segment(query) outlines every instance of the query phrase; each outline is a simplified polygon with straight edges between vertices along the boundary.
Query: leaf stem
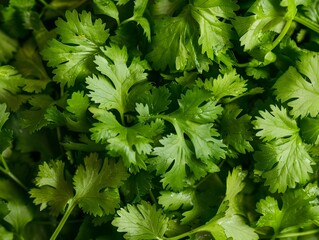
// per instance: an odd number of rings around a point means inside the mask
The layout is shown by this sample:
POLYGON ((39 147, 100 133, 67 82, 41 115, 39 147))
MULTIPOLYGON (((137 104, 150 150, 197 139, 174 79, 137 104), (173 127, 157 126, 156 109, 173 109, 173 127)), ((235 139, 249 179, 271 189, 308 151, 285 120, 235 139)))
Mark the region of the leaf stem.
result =
POLYGON ((305 17, 300 14, 297 14, 294 19, 297 22, 318 33, 319 33, 319 24, 316 23, 309 19, 305 17))
POLYGON ((0 156, 3 167, 1 165, 0 167, 0 171, 7 175, 10 178, 17 184, 26 191, 28 191, 28 188, 13 174, 10 170, 3 156, 2 155, 0 156))
POLYGON ((310 230, 302 232, 301 232, 285 233, 277 235, 276 238, 291 238, 296 237, 309 235, 319 233, 319 229, 312 229, 314 230, 310 230))
POLYGON ((58 225, 55 230, 50 239, 51 240, 55 240, 59 234, 66 222, 73 210, 77 204, 76 201, 72 201, 72 199, 71 199, 67 209, 58 225))

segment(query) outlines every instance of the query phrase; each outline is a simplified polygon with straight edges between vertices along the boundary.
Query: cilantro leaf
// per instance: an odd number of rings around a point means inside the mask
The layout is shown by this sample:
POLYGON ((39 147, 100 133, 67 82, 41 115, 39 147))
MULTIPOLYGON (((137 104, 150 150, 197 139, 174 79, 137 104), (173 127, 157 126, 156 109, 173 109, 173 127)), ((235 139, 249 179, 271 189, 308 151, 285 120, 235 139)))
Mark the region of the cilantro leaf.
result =
POLYGON ((25 201, 25 197, 24 192, 21 192, 21 189, 11 182, 5 179, 1 178, 0 181, 0 199, 4 200, 7 204, 8 214, 1 219, 5 225, 9 224, 9 227, 14 234, 18 237, 22 237, 28 223, 29 223, 33 220, 34 216, 31 205, 25 201))
POLYGON ((223 149, 224 145, 218 138, 219 134, 213 127, 216 120, 223 110, 221 106, 217 105, 217 101, 210 100, 209 97, 211 97, 210 93, 196 88, 192 90, 187 91, 185 95, 182 96, 178 103, 180 108, 169 115, 174 119, 173 124, 177 132, 180 130, 188 136, 192 142, 194 147, 196 157, 201 159, 204 161, 208 161, 212 158, 217 160, 224 157, 225 153, 223 149), (203 146, 205 146, 206 151, 203 151, 203 146))
POLYGON ((25 86, 25 80, 16 70, 16 69, 11 66, 7 65, 3 66, 0 66, 0 102, 5 103, 6 103, 8 107, 14 111, 17 111, 21 104, 27 100, 27 97, 25 96, 20 95, 21 91, 21 87, 25 86))
POLYGON ((247 225, 245 222, 243 211, 241 208, 240 200, 240 192, 244 189, 245 185, 244 180, 247 176, 247 172, 243 171, 240 166, 233 169, 233 172, 228 175, 226 182, 226 193, 225 197, 218 210, 216 216, 199 229, 202 231, 207 231, 211 233, 215 239, 222 240, 226 239, 231 238, 235 240, 247 239, 251 239, 253 240, 258 239, 258 235, 254 231, 254 229, 247 225))
POLYGON ((27 128, 30 132, 34 132, 39 130, 45 126, 48 125, 48 121, 46 120, 45 115, 48 109, 52 106, 56 104, 57 102, 48 95, 43 94, 39 94, 31 97, 28 102, 32 107, 26 110, 22 111, 20 117, 19 121, 21 125, 22 128, 27 128))
POLYGON ((0 235, 2 236, 3 240, 13 240, 14 238, 14 233, 13 233, 9 231, 6 230, 8 229, 4 228, 6 227, 0 226, 0 235))
POLYGON ((2 31, 0 31, 0 64, 6 63, 13 57, 13 53, 16 52, 18 45, 17 41, 8 36, 2 31))
POLYGON ((93 0, 94 8, 95 13, 100 14, 104 14, 116 20, 117 24, 120 25, 119 12, 117 8, 115 3, 112 1, 107 1, 107 2, 103 0, 93 0))
POLYGON ((118 189, 123 183, 123 181, 127 179, 128 175, 124 166, 120 163, 104 159, 104 161, 99 160, 97 154, 92 153, 84 159, 84 165, 79 166, 73 178, 75 193, 74 200, 84 212, 93 214, 95 216, 101 216, 105 214, 114 213, 115 208, 119 207, 119 201, 120 201, 118 189))
POLYGON ((211 78, 204 81, 199 80, 196 82, 197 86, 205 89, 212 92, 214 96, 217 100, 219 100, 225 97, 238 97, 244 94, 247 90, 247 81, 242 78, 239 74, 237 74, 235 70, 230 70, 232 71, 227 72, 223 75, 224 76, 220 75, 215 79, 211 78))
POLYGON ((250 142, 253 140, 253 135, 251 131, 252 126, 250 120, 252 117, 246 114, 239 117, 242 111, 237 105, 233 104, 229 104, 225 106, 221 120, 221 134, 223 138, 225 144, 231 146, 236 151, 243 154, 247 152, 250 152, 254 150, 250 142))
POLYGON ((286 8, 282 7, 280 4, 281 1, 273 0, 256 0, 253 4, 247 11, 253 15, 243 17, 237 16, 233 22, 233 24, 240 37, 240 42, 244 47, 244 51, 251 51, 255 49, 261 50, 263 52, 267 53, 271 48, 272 39, 274 39, 276 33, 280 33, 285 23, 284 17, 286 13, 286 8))
POLYGON ((6 112, 6 108, 7 108, 5 103, 1 103, 0 106, 0 130, 1 130, 4 124, 9 118, 10 113, 6 112))
POLYGON ((293 190, 289 190, 282 195, 281 199, 277 201, 275 198, 268 196, 264 199, 261 199, 257 204, 257 212, 262 214, 257 223, 257 227, 269 227, 273 228, 274 232, 274 237, 289 228, 296 227, 302 227, 307 225, 307 224, 318 220, 318 213, 319 209, 318 205, 313 203, 316 198, 319 191, 318 187, 314 184, 308 184, 305 188, 301 188, 293 190), (281 208, 279 202, 280 200, 282 201, 281 208), (294 217, 298 215, 298 218, 294 217))
POLYGON ((214 101, 208 99, 212 96, 209 92, 196 88, 185 93, 178 102, 180 108, 170 114, 162 116, 163 119, 169 121, 175 128, 176 134, 171 134, 161 139, 160 142, 163 146, 154 148, 155 162, 158 173, 163 175, 162 181, 165 187, 168 185, 175 190, 179 190, 184 186, 186 177, 186 169, 189 168, 196 180, 205 175, 206 171, 218 171, 216 164, 220 159, 225 157, 224 145, 220 139, 217 130, 213 127, 215 122, 222 111, 222 107, 214 101))
POLYGON ((257 135, 261 137, 266 143, 260 146, 260 151, 255 152, 254 157, 257 162, 256 165, 256 169, 260 171, 262 176, 266 178, 265 185, 269 186, 271 192, 286 192, 287 187, 292 188, 296 187, 296 183, 302 184, 307 182, 311 176, 308 174, 313 172, 311 165, 313 164, 313 160, 307 151, 307 146, 302 141, 296 121, 289 117, 285 108, 281 108, 271 105, 271 112, 260 112, 262 118, 258 117, 253 123, 256 129, 260 129, 257 135))
POLYGON ((66 179, 64 170, 65 164, 61 161, 52 162, 50 163, 45 162, 39 166, 39 172, 37 178, 35 179, 37 188, 30 189, 30 194, 34 201, 35 204, 40 204, 40 210, 50 207, 51 214, 55 216, 59 214, 64 212, 69 201, 73 196, 73 190, 71 185, 66 179))
POLYGON ((30 41, 25 42, 24 45, 19 48, 16 55, 16 60, 15 65, 17 70, 26 77, 31 78, 35 78, 41 80, 46 83, 48 82, 49 78, 46 71, 36 45, 34 41, 28 40, 30 41))
POLYGON ((73 92, 72 96, 67 101, 66 111, 61 112, 54 106, 49 107, 46 111, 44 116, 47 121, 53 123, 58 126, 67 126, 70 130, 78 132, 84 132, 89 129, 89 125, 87 119, 87 112, 89 105, 89 100, 88 96, 83 93, 85 92, 73 92))
POLYGON ((108 31, 105 28, 105 24, 103 24, 101 19, 97 19, 93 24, 91 17, 91 13, 84 11, 79 15, 76 10, 66 12, 66 21, 59 19, 56 22, 57 27, 56 29, 57 33, 60 37, 60 40, 52 39, 54 40, 49 41, 48 45, 42 52, 43 59, 48 61, 48 66, 56 68, 52 72, 56 75, 52 78, 63 86, 67 85, 69 87, 73 86, 76 80, 83 80, 86 76, 90 75, 94 68, 93 60, 96 53, 100 52, 99 48, 105 45, 105 42, 109 35, 108 31))
POLYGON ((305 117, 307 118, 303 118, 300 123, 300 132, 301 136, 306 143, 315 144, 317 145, 319 142, 319 117, 313 118, 305 117))
POLYGON ((157 239, 162 239, 168 227, 168 218, 163 214, 161 210, 157 210, 155 205, 151 205, 151 204, 141 200, 141 203, 135 206, 129 205, 117 211, 118 216, 112 221, 112 225, 116 226, 119 232, 126 232, 123 237, 126 239, 136 240, 157 239))
POLYGON ((92 137, 95 141, 109 144, 106 147, 111 155, 116 156, 121 156, 124 162, 127 167, 131 167, 135 166, 139 168, 145 168, 146 166, 144 162, 146 154, 150 154, 152 150, 153 137, 154 137, 161 133, 163 129, 163 123, 160 121, 156 121, 150 124, 142 125, 144 124, 138 124, 128 127, 121 125, 117 120, 113 113, 100 109, 90 108, 90 111, 94 114, 93 117, 100 121, 93 124, 93 128, 89 129, 93 133, 92 137))
POLYGON ((135 21, 143 28, 143 29, 148 41, 150 42, 151 40, 151 30, 149 22, 147 19, 148 18, 143 17, 145 11, 148 3, 148 1, 144 0, 135 0, 134 3, 133 16, 130 18, 122 22, 135 21))
POLYGON ((92 91, 88 94, 94 102, 99 104, 99 108, 112 109, 116 109, 120 114, 123 119, 125 113, 131 109, 128 109, 130 98, 130 92, 134 86, 146 80, 147 76, 146 69, 148 69, 148 65, 146 61, 142 61, 137 58, 133 59, 129 66, 127 66, 128 58, 128 54, 126 49, 124 46, 122 49, 115 45, 111 45, 111 47, 106 47, 103 51, 106 57, 102 56, 96 56, 95 61, 97 68, 103 75, 90 77, 87 78, 87 88, 92 91))
POLYGON ((296 121, 290 118, 287 113, 286 109, 282 107, 280 108, 271 104, 271 112, 267 111, 259 111, 261 117, 256 117, 256 119, 253 123, 256 129, 260 129, 256 135, 268 142, 275 139, 285 138, 293 135, 298 134, 299 130, 296 121))
POLYGON ((319 54, 308 53, 301 56, 300 61, 297 62, 296 67, 290 67, 276 82, 274 86, 275 90, 276 98, 284 102, 288 102, 287 104, 292 108, 290 112, 294 117, 300 117, 302 118, 308 115, 312 117, 316 117, 319 113, 319 109, 314 102, 319 101, 319 54))
POLYGON ((235 17, 234 11, 239 9, 237 5, 236 5, 234 1, 229 0, 223 1, 225 0, 211 1, 200 0, 196 1, 193 1, 191 12, 193 19, 198 23, 200 36, 198 40, 199 45, 201 45, 202 49, 202 53, 206 53, 209 58, 213 60, 216 54, 218 57, 219 52, 223 52, 232 46, 230 40, 232 37, 232 25, 224 21, 226 20, 235 17))
POLYGON ((201 50, 197 43, 198 39, 196 32, 198 31, 196 24, 189 16, 189 10, 187 7, 182 13, 174 17, 165 16, 158 19, 154 22, 153 32, 154 36, 152 38, 151 46, 152 50, 147 56, 149 61, 153 63, 154 68, 163 70, 168 66, 171 70, 186 71, 196 68, 201 72, 203 71, 207 71, 209 67, 210 61, 206 56, 201 54, 201 50))
POLYGON ((9 118, 10 113, 6 112, 6 108, 7 108, 5 103, 1 103, 3 104, 0 104, 0 156, 5 149, 10 146, 13 138, 13 133, 11 130, 4 128, 3 127, 9 118))

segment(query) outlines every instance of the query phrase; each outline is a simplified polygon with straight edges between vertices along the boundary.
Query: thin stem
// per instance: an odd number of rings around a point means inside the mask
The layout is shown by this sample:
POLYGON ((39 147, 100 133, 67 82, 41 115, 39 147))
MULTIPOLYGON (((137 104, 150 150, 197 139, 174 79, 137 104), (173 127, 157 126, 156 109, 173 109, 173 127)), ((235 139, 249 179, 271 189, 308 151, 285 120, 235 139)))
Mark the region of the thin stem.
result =
POLYGON ((319 24, 316 23, 305 17, 300 14, 297 14, 294 19, 297 22, 301 24, 318 33, 319 33, 319 24))
POLYGON ((28 191, 28 188, 13 174, 10 170, 3 156, 2 155, 0 156, 3 167, 0 166, 0 171, 7 175, 12 180, 22 188, 26 191, 28 191))
POLYGON ((315 229, 311 230, 302 232, 289 233, 285 233, 277 235, 276 238, 290 238, 294 237, 303 236, 319 233, 319 229, 315 229))
POLYGON ((71 200, 66 211, 63 216, 57 227, 51 237, 50 240, 55 240, 59 234, 66 222, 76 205, 76 201, 73 201, 71 200))
POLYGON ((289 19, 286 23, 283 29, 279 35, 272 44, 272 46, 270 50, 271 51, 280 43, 289 30, 293 21, 293 19, 289 19))
POLYGON ((205 228, 204 230, 205 224, 204 226, 200 226, 187 232, 181 234, 176 236, 172 237, 165 238, 165 240, 176 240, 184 238, 194 234, 205 230, 205 228))

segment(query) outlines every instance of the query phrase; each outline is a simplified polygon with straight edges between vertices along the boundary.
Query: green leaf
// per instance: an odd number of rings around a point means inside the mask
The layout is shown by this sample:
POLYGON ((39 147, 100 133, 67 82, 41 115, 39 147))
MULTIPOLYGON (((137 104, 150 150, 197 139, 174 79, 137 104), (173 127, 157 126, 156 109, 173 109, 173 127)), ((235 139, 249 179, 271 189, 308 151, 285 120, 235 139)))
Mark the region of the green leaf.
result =
POLYGON ((145 17, 143 17, 145 11, 148 4, 148 0, 135 0, 134 3, 133 16, 130 18, 124 21, 124 22, 129 21, 134 21, 138 23, 143 29, 146 36, 149 42, 151 41, 151 30, 149 22, 145 17))
POLYGON ((72 126, 71 128, 75 129, 79 128, 81 129, 85 128, 84 129, 88 128, 87 117, 87 111, 89 107, 89 97, 82 92, 74 92, 71 97, 71 98, 67 100, 67 104, 66 110, 70 112, 72 115, 67 118, 67 121, 68 125, 72 126))
POLYGON ((148 60, 152 62, 155 69, 165 70, 167 66, 172 70, 185 71, 191 70, 197 68, 199 72, 207 71, 209 67, 210 61, 206 56, 201 54, 200 48, 198 44, 198 28, 193 19, 190 19, 189 12, 188 8, 176 17, 168 17, 168 16, 159 18, 154 21, 153 34, 151 45, 151 51, 147 56, 148 60))
POLYGON ((115 212, 115 208, 119 207, 120 198, 118 189, 128 177, 126 169, 121 162, 117 163, 113 160, 104 159, 104 161, 98 159, 98 155, 96 153, 92 153, 84 159, 84 165, 79 166, 73 178, 74 184, 74 188, 76 192, 74 200, 84 212, 89 213, 95 216, 101 216, 105 214, 112 214, 115 212))
POLYGON ((92 137, 96 142, 109 143, 106 147, 109 151, 112 156, 121 156, 124 162, 127 167, 135 166, 139 168, 145 168, 146 166, 144 162, 146 154, 150 154, 152 150, 153 137, 157 136, 159 134, 163 131, 163 124, 161 121, 157 121, 150 124, 139 124, 128 127, 121 125, 116 119, 114 115, 110 112, 104 110, 91 108, 90 110, 94 115, 92 116, 100 122, 94 123, 92 128, 89 130, 93 133, 92 137))
POLYGON ((5 123, 9 118, 10 113, 6 112, 6 108, 7 108, 5 103, 1 103, 0 106, 0 132, 2 128, 5 123))
POLYGON ((0 226, 0 234, 2 239, 5 240, 14 240, 14 233, 8 231, 2 226, 0 226))
POLYGON ((237 74, 235 70, 231 70, 223 75, 224 76, 220 75, 215 79, 211 78, 204 81, 197 81, 197 86, 198 86, 212 92, 212 93, 217 100, 219 100, 225 97, 238 97, 244 94, 247 90, 247 81, 242 78, 239 74, 237 74))
POLYGON ((29 40, 24 43, 24 45, 19 48, 15 57, 16 59, 15 66, 18 71, 25 77, 31 78, 35 78, 41 80, 46 83, 48 83, 49 78, 43 64, 41 57, 39 53, 36 45, 34 41, 29 40))
POLYGON ((300 117, 302 118, 306 116, 316 117, 319 113, 319 107, 312 103, 319 101, 319 54, 313 53, 309 53, 301 55, 300 61, 297 62, 296 67, 290 67, 276 82, 274 86, 275 90, 276 98, 283 102, 287 102, 288 106, 292 108, 290 112, 294 117, 300 117))
POLYGON ((315 144, 317 145, 319 142, 319 117, 313 118, 305 117, 307 118, 303 118, 300 123, 300 132, 301 136, 306 143, 315 144))
POLYGON ((105 41, 109 37, 109 33, 105 28, 105 24, 103 24, 101 19, 97 19, 93 24, 92 20, 91 13, 84 11, 79 15, 76 10, 66 12, 66 21, 59 19, 55 22, 57 26, 56 31, 60 38, 59 40, 54 39, 49 42, 47 47, 42 52, 43 59, 48 61, 48 66, 56 68, 52 72, 56 75, 52 78, 63 86, 67 85, 69 87, 73 86, 76 80, 82 81, 93 72, 94 68, 93 60, 96 53, 100 52, 100 47, 105 45, 105 41))
POLYGON ((16 51, 18 47, 18 42, 14 39, 8 36, 2 31, 0 31, 0 64, 7 63, 13 57, 13 53, 16 52, 16 51))
POLYGON ((220 124, 221 126, 221 133, 223 140, 225 144, 232 147, 236 151, 243 154, 247 152, 251 152, 254 150, 250 142, 253 140, 253 135, 251 131, 252 129, 252 125, 250 119, 252 117, 246 114, 239 117, 242 111, 237 105, 233 104, 228 104, 224 109, 220 124))
POLYGON ((264 199, 261 199, 257 204, 257 212, 262 214, 257 223, 257 227, 269 227, 273 228, 274 232, 274 237, 286 229, 294 227, 301 227, 306 226, 314 221, 318 220, 317 216, 319 209, 318 205, 313 203, 318 195, 319 191, 318 187, 314 184, 308 184, 306 187, 294 190, 289 190, 282 195, 281 199, 277 200, 275 198, 268 196, 264 199), (298 218, 294 217, 298 215, 298 218))
POLYGON ((7 104, 8 108, 14 111, 17 111, 21 104, 26 101, 27 97, 19 95, 21 91, 21 86, 22 88, 25 84, 25 80, 12 66, 7 65, 3 66, 0 66, 0 102, 5 103, 7 104))
POLYGON ((235 17, 234 11, 239 9, 233 0, 223 0, 211 1, 199 0, 197 1, 192 1, 191 14, 195 21, 198 23, 200 36, 198 40, 199 45, 201 45, 203 55, 205 52, 210 59, 214 59, 216 54, 218 58, 219 52, 222 52, 233 46, 230 40, 232 37, 232 25, 224 21, 226 20, 235 17))
POLYGON ((2 220, 9 224, 10 224, 13 233, 17 236, 22 237, 24 231, 28 223, 29 223, 33 220, 34 216, 32 208, 29 203, 25 201, 25 195, 18 186, 11 182, 7 180, 2 178, 0 181, 0 198, 5 201, 6 201, 9 212, 2 220))
POLYGON ((160 140, 162 147, 156 147, 153 154, 157 156, 155 159, 155 164, 158 174, 162 174, 164 178, 162 180, 164 187, 168 185, 175 190, 180 190, 184 186, 186 178, 186 169, 189 169, 196 180, 205 175, 206 171, 214 172, 220 169, 215 165, 219 160, 225 157, 224 145, 219 138, 219 134, 214 127, 214 123, 222 111, 222 107, 215 101, 210 100, 211 95, 209 92, 196 88, 185 93, 178 102, 180 108, 170 114, 162 116, 163 119, 169 121, 174 127, 176 134, 171 134, 165 137, 160 140))
POLYGON ((260 129, 256 135, 263 139, 265 143, 260 146, 260 151, 255 152, 254 157, 257 162, 255 166, 258 171, 261 171, 261 175, 266 179, 265 185, 269 186, 271 192, 285 192, 287 188, 295 188, 297 183, 304 184, 309 180, 310 175, 313 171, 311 165, 314 163, 308 152, 308 147, 302 141, 296 121, 287 116, 287 109, 271 105, 272 112, 265 111, 260 113, 263 118, 257 118, 253 123, 256 129, 260 129))
POLYGON ((214 127, 214 123, 222 112, 222 107, 216 103, 218 102, 210 99, 211 96, 209 92, 196 88, 192 90, 187 91, 185 95, 182 95, 180 100, 178 102, 180 108, 169 115, 173 120, 173 124, 177 132, 180 130, 188 136, 193 144, 196 157, 206 162, 213 159, 219 160, 225 156, 224 145, 218 138, 219 134, 214 127))
POLYGON ((273 0, 259 0, 254 2, 247 12, 252 13, 252 15, 241 17, 243 16, 237 16, 233 22, 233 24, 240 37, 240 42, 244 47, 244 51, 251 51, 257 48, 261 48, 261 50, 267 53, 270 49, 271 45, 276 33, 280 33, 284 27, 285 21, 284 17, 286 13, 286 8, 282 7, 280 4, 281 1, 273 0))
POLYGON ((104 56, 96 56, 95 63, 97 64, 97 68, 103 75, 88 77, 86 81, 88 85, 87 87, 90 91, 89 96, 96 103, 98 103, 100 108, 111 109, 117 109, 122 118, 129 109, 130 93, 134 86, 145 81, 147 77, 145 70, 149 68, 146 61, 142 61, 138 58, 133 59, 128 67, 128 54, 126 49, 124 46, 122 49, 115 45, 111 45, 111 47, 107 47, 103 50, 104 56))
POLYGON ((193 153, 188 146, 188 144, 184 138, 174 134, 171 134, 159 140, 162 146, 154 148, 154 155, 156 155, 155 159, 152 159, 152 162, 155 166, 157 170, 157 173, 162 175, 162 182, 164 187, 168 186, 174 190, 181 190, 185 186, 187 177, 186 169, 190 169, 194 175, 196 179, 198 179, 206 174, 206 166, 198 160, 195 157, 193 153))
POLYGON ((95 14, 103 14, 108 16, 116 20, 117 24, 120 25, 119 12, 117 8, 115 3, 111 0, 93 0, 95 14))
POLYGON ((35 4, 36 3, 35 0, 10 0, 10 6, 21 9, 21 10, 24 9, 28 9, 32 8, 35 4))
POLYGON ((240 195, 243 190, 245 186, 244 180, 247 176, 247 172, 243 171, 240 167, 236 167, 228 176, 226 182, 226 192, 225 197, 220 206, 218 210, 217 215, 208 222, 202 227, 199 228, 203 231, 207 231, 211 233, 215 239, 220 240, 224 240, 230 238, 236 240, 246 239, 257 240, 258 236, 254 231, 254 229, 246 224, 244 217, 245 216, 244 212, 242 208, 243 204, 240 200, 240 195))
POLYGON ((113 226, 117 227, 119 232, 125 232, 124 237, 126 239, 134 240, 159 239, 163 239, 165 233, 168 227, 168 218, 163 214, 161 210, 157 210, 155 205, 151 205, 151 204, 141 200, 141 203, 135 206, 129 204, 124 208, 120 209, 117 213, 119 215, 113 219, 112 224, 113 226))
POLYGON ((59 214, 64 212, 68 203, 73 197, 73 192, 72 185, 67 181, 65 177, 65 173, 64 169, 65 165, 61 160, 49 163, 45 162, 39 166, 39 170, 37 178, 35 179, 36 183, 36 188, 31 189, 29 193, 34 200, 34 204, 40 205, 40 210, 43 210, 48 207, 50 208, 50 213, 55 216, 59 214))
POLYGON ((286 109, 282 107, 280 108, 271 104, 271 112, 267 111, 259 111, 261 117, 256 117, 256 119, 253 123, 256 129, 260 129, 256 135, 268 142, 272 140, 277 139, 288 137, 293 135, 298 134, 299 130, 296 121, 290 118, 287 113, 286 109))
POLYGON ((45 117, 46 112, 49 108, 57 103, 54 99, 52 99, 49 95, 39 94, 40 95, 35 95, 30 98, 28 102, 31 106, 29 109, 22 111, 20 117, 19 121, 21 125, 22 128, 25 128, 32 132, 38 131, 48 124, 48 122, 45 117))

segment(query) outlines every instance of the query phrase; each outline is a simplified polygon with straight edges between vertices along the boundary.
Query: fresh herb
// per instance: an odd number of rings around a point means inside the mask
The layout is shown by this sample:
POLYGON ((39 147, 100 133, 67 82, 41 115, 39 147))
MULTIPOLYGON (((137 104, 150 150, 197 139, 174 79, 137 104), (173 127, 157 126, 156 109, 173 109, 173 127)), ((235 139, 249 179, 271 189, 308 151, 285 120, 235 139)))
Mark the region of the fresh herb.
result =
POLYGON ((0 3, 0 237, 7 240, 28 239, 127 239, 136 240, 159 239, 223 240, 288 239, 317 239, 319 235, 319 188, 318 184, 319 122, 319 1, 301 0, 188 0, 83 0, 79 1, 49 0, 7 0, 0 3))

